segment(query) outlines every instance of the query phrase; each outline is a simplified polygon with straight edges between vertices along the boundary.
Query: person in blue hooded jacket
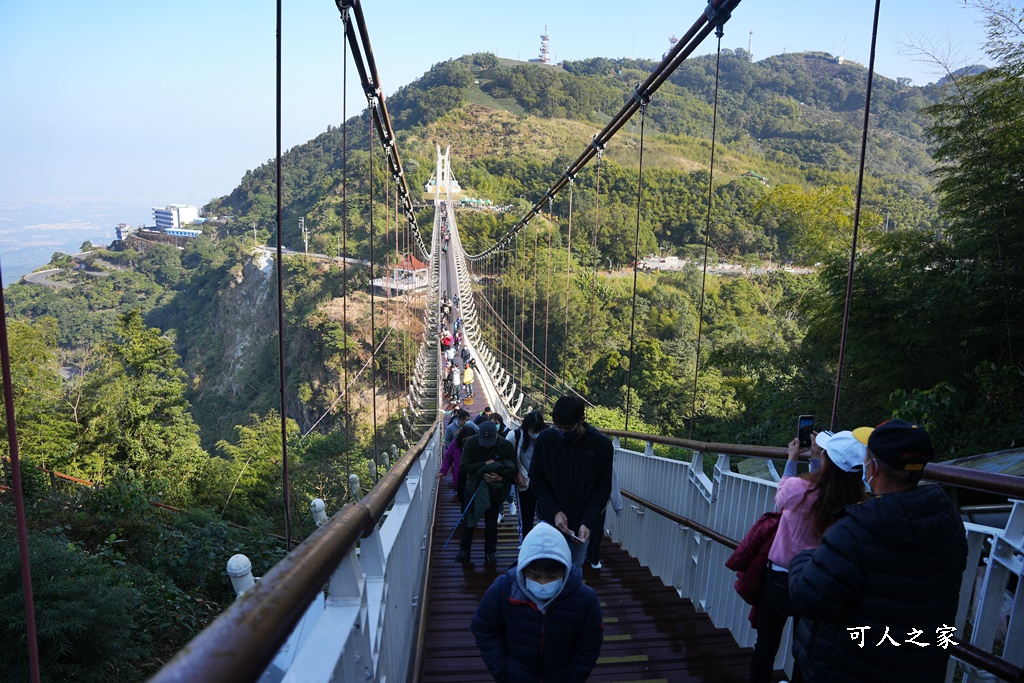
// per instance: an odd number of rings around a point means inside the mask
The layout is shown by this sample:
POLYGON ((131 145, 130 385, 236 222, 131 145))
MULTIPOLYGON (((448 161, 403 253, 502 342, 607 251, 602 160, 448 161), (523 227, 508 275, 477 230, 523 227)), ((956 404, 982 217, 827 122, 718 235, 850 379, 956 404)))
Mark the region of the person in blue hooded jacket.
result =
POLYGON ((517 564, 496 579, 483 598, 472 619, 471 629, 484 661, 497 682, 522 683, 541 681, 577 682, 586 680, 597 661, 601 648, 604 629, 599 601, 594 590, 583 583, 580 570, 572 567, 568 543, 562 533, 546 523, 539 523, 526 536, 520 549, 517 564))

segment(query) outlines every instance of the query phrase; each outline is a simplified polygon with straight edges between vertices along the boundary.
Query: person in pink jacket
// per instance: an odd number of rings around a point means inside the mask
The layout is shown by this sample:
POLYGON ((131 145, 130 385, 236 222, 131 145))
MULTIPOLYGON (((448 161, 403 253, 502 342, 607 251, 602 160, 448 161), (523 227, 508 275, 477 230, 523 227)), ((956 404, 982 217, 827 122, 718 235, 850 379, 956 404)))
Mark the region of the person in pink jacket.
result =
POLYGON ((464 443, 470 437, 478 433, 469 427, 463 427, 443 455, 441 468, 436 477, 441 478, 451 470, 452 476, 452 486, 460 503, 464 505, 464 492, 465 482, 459 477, 459 463, 464 443))
MULTIPOLYGON (((836 433, 821 431, 812 438, 810 472, 797 477, 797 462, 800 451, 799 438, 789 442, 787 464, 778 486, 775 502, 781 516, 775 538, 768 553, 769 564, 757 606, 757 638, 751 663, 750 678, 751 683, 766 683, 771 679, 775 659, 787 619, 794 614, 789 598, 788 569, 790 561, 797 552, 819 546, 823 534, 835 519, 834 513, 845 507, 868 499, 860 476, 866 448, 849 430, 836 433)), ((794 671, 793 681, 802 681, 798 671, 794 671)))

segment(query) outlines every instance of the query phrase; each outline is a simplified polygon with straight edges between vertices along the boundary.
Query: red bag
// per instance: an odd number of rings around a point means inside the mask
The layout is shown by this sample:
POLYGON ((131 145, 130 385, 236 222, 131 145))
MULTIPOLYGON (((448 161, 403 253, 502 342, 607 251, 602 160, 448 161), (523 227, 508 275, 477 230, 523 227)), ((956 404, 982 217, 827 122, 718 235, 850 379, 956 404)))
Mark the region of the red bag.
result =
POLYGON ((756 606, 760 598, 762 586, 768 563, 768 554, 775 537, 781 516, 780 512, 766 512, 755 522, 732 554, 724 563, 727 568, 737 572, 737 578, 734 588, 743 600, 754 607, 751 611, 750 619, 752 626, 756 627, 756 606))

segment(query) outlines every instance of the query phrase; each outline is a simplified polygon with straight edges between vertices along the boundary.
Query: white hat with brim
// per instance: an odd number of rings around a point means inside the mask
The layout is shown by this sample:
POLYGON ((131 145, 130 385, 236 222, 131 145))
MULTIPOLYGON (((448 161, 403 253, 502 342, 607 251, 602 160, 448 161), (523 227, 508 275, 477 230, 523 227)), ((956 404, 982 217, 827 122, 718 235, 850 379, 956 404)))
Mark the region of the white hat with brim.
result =
POLYGON ((817 435, 815 440, 818 446, 825 450, 830 460, 838 467, 845 472, 851 472, 863 467, 866 454, 866 446, 853 435, 852 431, 843 431, 835 433, 823 431, 817 435))

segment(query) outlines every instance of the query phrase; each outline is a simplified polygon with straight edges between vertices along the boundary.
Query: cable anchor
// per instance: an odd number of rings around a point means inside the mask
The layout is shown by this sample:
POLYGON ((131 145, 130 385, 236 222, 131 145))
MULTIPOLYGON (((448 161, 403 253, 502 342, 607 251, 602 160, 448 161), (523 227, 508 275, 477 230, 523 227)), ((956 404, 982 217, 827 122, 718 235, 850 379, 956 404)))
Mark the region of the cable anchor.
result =
POLYGON ((644 111, 651 100, 651 95, 645 90, 641 90, 641 85, 643 84, 638 83, 633 93, 632 98, 635 102, 637 102, 641 111, 644 111))
POLYGON ((718 8, 714 7, 714 0, 709 0, 705 13, 708 22, 714 24, 716 28, 716 37, 721 38, 724 36, 724 25, 731 17, 731 8, 727 7, 727 0, 723 0, 718 8))

